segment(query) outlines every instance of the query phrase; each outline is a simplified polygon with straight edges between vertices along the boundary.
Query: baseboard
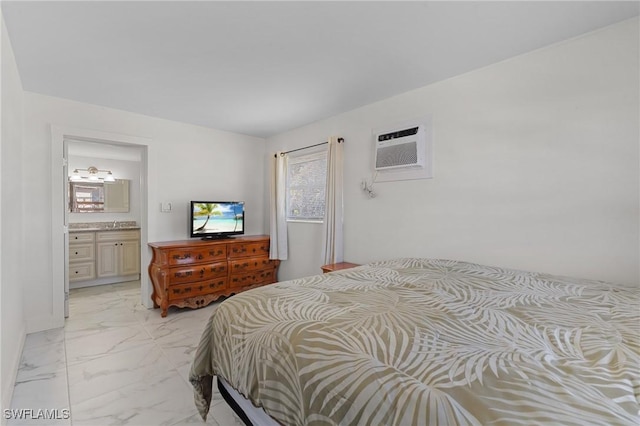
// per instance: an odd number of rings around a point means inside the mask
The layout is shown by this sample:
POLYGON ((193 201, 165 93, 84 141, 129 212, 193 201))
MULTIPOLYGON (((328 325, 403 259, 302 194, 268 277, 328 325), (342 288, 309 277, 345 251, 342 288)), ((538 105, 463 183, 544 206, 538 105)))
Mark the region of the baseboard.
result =
MULTIPOLYGON (((22 354, 26 338, 26 328, 24 323, 22 323, 22 328, 19 333, 19 340, 17 343, 17 350, 12 354, 13 358, 11 365, 11 369, 5 377, 3 374, 2 381, 2 410, 6 409, 11 407, 11 403, 16 380, 20 364, 22 354)), ((2 416, 2 425, 6 425, 7 421, 4 417, 6 416, 2 416)))

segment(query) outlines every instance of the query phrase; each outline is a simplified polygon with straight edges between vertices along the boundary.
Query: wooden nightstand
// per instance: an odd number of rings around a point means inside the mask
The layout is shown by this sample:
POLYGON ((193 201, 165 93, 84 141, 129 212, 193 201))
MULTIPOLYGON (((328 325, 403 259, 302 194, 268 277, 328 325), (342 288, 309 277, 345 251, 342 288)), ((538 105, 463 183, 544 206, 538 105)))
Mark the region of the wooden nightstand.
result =
POLYGON ((337 263, 325 265, 321 267, 323 273, 326 273, 340 270, 347 269, 359 266, 361 265, 353 263, 345 262, 339 262, 341 263, 337 263))

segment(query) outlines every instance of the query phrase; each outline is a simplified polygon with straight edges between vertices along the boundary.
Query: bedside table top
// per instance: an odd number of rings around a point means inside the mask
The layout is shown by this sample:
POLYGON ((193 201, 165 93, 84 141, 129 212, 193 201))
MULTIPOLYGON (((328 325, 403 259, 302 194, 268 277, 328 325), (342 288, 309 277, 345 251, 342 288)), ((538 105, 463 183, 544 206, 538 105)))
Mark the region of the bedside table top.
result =
POLYGON ((358 264, 347 262, 339 262, 341 263, 328 264, 321 267, 323 273, 331 272, 339 270, 347 269, 355 267, 360 266, 360 264, 358 264))

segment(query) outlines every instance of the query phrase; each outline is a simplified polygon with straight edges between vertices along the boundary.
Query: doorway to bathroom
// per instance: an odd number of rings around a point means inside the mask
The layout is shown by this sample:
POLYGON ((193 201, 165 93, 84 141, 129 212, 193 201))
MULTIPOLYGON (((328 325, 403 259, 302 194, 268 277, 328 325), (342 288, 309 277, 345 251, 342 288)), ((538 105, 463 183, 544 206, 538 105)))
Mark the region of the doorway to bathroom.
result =
MULTIPOLYGON (((150 139, 81 129, 61 128, 52 125, 52 191, 53 195, 52 212, 53 296, 55 322, 62 321, 69 315, 69 287, 93 286, 118 282, 120 274, 124 275, 123 281, 129 282, 133 279, 140 283, 140 302, 146 306, 144 300, 149 298, 148 279, 141 266, 148 263, 147 244, 148 203, 147 186, 147 152, 150 139), (127 184, 128 202, 112 211, 97 211, 86 208, 94 195, 95 207, 105 202, 94 185, 84 185, 91 191, 78 190, 76 204, 93 212, 73 210, 70 201, 71 182, 104 183, 106 179, 109 184, 127 184), (95 271, 80 268, 81 273, 87 273, 87 279, 73 280, 70 286, 69 249, 70 233, 85 226, 84 238, 92 239, 72 255, 90 269, 98 248, 103 247, 100 277, 95 271), (119 240, 128 234, 136 233, 136 242, 119 240), (137 270, 131 271, 131 258, 136 258, 137 270), (111 272, 108 267, 110 258, 117 267, 111 272), (98 234, 105 227, 114 232, 98 234), (125 264, 115 259, 126 259, 129 263, 125 264), (129 250, 123 258, 121 250, 129 250), (82 258, 83 254, 87 256, 86 263, 82 258), (119 241, 107 241, 117 237, 119 241), (90 236, 92 230, 97 232, 90 236)), ((122 188, 117 188, 116 195, 122 198, 122 188)))
MULTIPOLYGON (((66 138, 65 145, 68 182, 67 198, 65 203, 67 207, 69 240, 67 262, 67 282, 65 286, 65 301, 70 290, 109 284, 139 281, 141 272, 140 255, 141 189, 141 177, 142 147, 136 146, 78 140, 66 138)), ((65 318, 70 314, 65 302, 65 318)))

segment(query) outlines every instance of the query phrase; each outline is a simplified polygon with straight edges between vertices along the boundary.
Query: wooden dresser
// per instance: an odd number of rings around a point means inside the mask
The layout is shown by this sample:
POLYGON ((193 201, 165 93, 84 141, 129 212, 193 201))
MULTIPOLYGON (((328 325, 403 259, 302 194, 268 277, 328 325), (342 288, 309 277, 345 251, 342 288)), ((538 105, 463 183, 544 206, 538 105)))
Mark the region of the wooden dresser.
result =
POLYGON ((222 297, 260 286, 276 282, 279 260, 269 260, 269 236, 243 236, 222 240, 192 240, 149 243, 154 253, 149 268, 149 274, 154 287, 152 297, 155 308, 160 307, 162 317, 166 317, 169 306, 200 308, 222 297))

